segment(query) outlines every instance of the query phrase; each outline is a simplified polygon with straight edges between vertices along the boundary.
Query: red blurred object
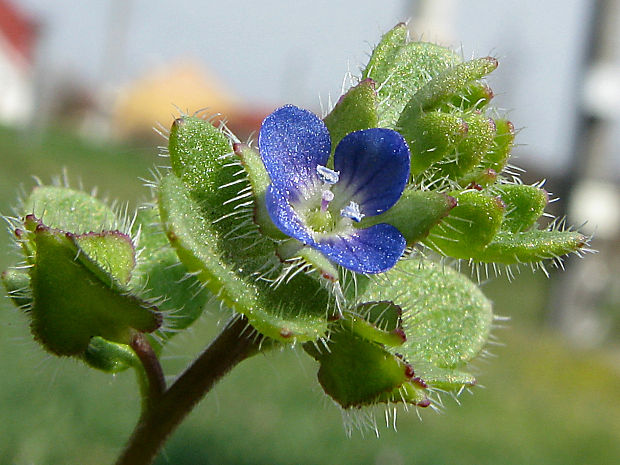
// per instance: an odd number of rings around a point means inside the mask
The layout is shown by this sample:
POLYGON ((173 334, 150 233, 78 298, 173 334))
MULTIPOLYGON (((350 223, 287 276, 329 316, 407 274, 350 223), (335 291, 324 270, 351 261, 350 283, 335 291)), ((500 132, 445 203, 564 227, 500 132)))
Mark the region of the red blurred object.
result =
POLYGON ((0 0, 0 34, 14 53, 18 61, 27 66, 32 63, 36 41, 38 25, 33 19, 29 17, 15 5, 11 1, 5 0, 0 0))

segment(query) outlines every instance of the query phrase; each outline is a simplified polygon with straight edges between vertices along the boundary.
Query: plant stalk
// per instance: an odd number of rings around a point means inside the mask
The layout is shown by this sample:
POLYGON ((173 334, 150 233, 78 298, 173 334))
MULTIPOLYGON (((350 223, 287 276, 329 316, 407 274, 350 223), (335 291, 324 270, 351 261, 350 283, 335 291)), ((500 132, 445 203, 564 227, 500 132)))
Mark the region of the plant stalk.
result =
POLYGON ((148 408, 149 404, 155 402, 165 392, 166 386, 164 374, 158 358, 148 341, 143 333, 135 332, 131 339, 130 345, 140 360, 141 364, 138 368, 144 373, 145 380, 139 379, 139 381, 146 386, 141 387, 143 411, 148 408))
POLYGON ((194 407, 228 371, 242 361, 258 352, 262 337, 248 337, 247 333, 248 321, 243 317, 232 320, 200 355, 176 380, 165 392, 148 403, 139 420, 125 449, 115 465, 149 465, 167 439, 194 407))

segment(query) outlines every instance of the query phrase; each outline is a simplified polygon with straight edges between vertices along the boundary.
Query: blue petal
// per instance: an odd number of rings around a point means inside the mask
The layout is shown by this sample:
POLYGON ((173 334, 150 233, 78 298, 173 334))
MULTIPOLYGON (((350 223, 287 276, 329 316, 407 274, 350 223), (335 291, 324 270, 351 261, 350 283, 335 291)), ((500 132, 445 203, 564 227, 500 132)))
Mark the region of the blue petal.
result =
POLYGON ((291 194, 285 190, 282 190, 272 184, 267 189, 265 197, 266 207, 272 221, 283 233, 298 240, 304 244, 311 245, 315 244, 310 232, 301 219, 293 209, 289 202, 291 194))
POLYGON ((322 121, 315 115, 308 111, 291 105, 287 105, 276 110, 263 121, 259 135, 259 150, 264 164, 273 184, 279 188, 287 188, 293 192, 308 186, 312 186, 318 178, 317 165, 326 165, 331 149, 331 141, 328 130, 322 121))
POLYGON ((385 223, 381 223, 368 228, 355 230, 354 234, 348 235, 341 235, 331 238, 319 240, 314 246, 331 260, 348 269, 359 273, 374 274, 386 271, 395 265, 404 251, 406 244, 404 237, 394 226, 385 223))
POLYGON ((397 132, 389 129, 373 128, 351 133, 341 140, 335 151, 334 160, 334 169, 340 172, 340 179, 333 190, 336 197, 341 202, 348 203, 351 199, 358 204, 362 213, 369 216, 381 214, 394 205, 400 197, 409 178, 410 162, 410 155, 408 146, 402 136, 397 132))

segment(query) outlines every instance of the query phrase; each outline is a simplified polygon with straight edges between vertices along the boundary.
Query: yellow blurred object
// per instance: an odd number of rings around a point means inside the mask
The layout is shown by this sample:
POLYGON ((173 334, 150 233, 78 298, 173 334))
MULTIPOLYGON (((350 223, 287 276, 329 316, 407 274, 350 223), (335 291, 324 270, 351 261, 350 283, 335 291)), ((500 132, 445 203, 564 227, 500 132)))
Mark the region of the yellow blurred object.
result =
POLYGON ((113 114, 113 129, 116 136, 123 138, 146 137, 154 133, 152 128, 159 122, 167 129, 180 112, 192 114, 199 110, 206 116, 221 114, 214 121, 225 120, 231 129, 239 131, 244 136, 258 128, 266 112, 253 109, 246 110, 241 104, 241 100, 236 97, 201 66, 190 61, 183 61, 150 73, 121 90, 113 114))

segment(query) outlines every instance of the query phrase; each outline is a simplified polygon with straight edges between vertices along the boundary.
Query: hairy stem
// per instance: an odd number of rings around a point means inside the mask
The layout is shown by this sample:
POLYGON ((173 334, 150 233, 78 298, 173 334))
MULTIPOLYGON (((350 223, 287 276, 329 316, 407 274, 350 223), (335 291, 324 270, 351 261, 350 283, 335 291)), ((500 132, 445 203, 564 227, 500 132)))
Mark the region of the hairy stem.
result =
POLYGON ((152 402, 148 403, 147 407, 143 412, 127 445, 115 465, 145 465, 150 464, 169 436, 185 417, 213 386, 222 377, 237 364, 258 352, 260 338, 249 338, 243 334, 247 331, 248 321, 242 317, 231 321, 224 329, 200 355, 177 379, 170 387, 152 402))
POLYGON ((140 370, 143 370, 146 381, 146 386, 141 388, 142 392, 143 411, 148 408, 150 404, 154 403, 165 392, 166 386, 163 371, 157 356, 143 333, 137 332, 132 337, 130 345, 140 360, 141 364, 140 370))

